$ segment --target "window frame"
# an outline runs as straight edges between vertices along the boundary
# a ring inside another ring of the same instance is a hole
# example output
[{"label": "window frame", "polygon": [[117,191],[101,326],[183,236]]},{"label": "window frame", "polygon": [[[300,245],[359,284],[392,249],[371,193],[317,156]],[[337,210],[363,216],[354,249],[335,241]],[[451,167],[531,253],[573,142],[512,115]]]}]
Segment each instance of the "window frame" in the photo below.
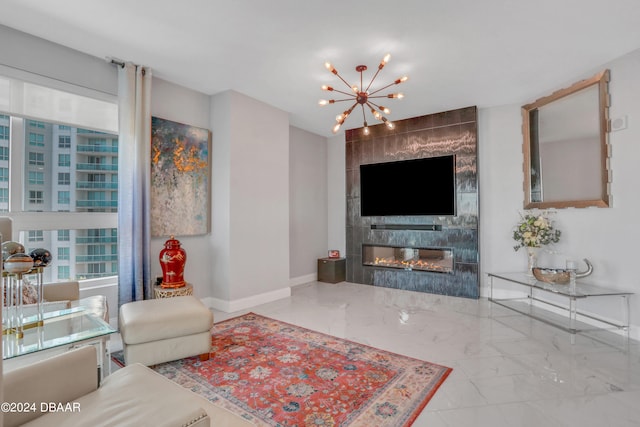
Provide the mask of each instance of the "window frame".
[{"label": "window frame", "polygon": [[[29,206],[28,199],[24,193],[28,185],[28,175],[25,171],[45,166],[47,161],[45,154],[38,150],[43,147],[31,146],[25,136],[30,130],[39,129],[37,125],[32,127],[24,120],[29,120],[18,115],[1,112],[0,113],[9,117],[9,126],[8,151],[10,159],[7,163],[25,166],[9,167],[8,210],[1,213],[12,218],[12,236],[4,238],[19,240],[20,233],[32,230],[55,231],[67,231],[68,240],[58,240],[62,242],[69,242],[71,246],[75,244],[69,235],[69,230],[81,230],[102,228],[118,230],[117,212],[71,212],[65,211],[37,212],[24,210]],[[104,270],[108,275],[101,277],[82,279],[80,274],[77,279],[81,284],[81,288],[99,286],[117,283],[118,273],[112,270],[112,262],[105,262]],[[54,151],[58,149],[58,138],[53,136]],[[63,280],[68,278],[58,278],[57,272],[52,274],[52,280]],[[58,267],[66,267],[67,271],[71,272],[71,266],[62,264]],[[69,156],[69,167],[71,167],[75,157]],[[54,197],[58,192],[54,189],[48,196]],[[62,154],[70,150],[63,148],[58,153]],[[72,249],[71,259],[62,262],[74,262]],[[60,123],[49,121],[55,125],[66,126]],[[52,162],[56,162],[58,157],[54,155]],[[117,134],[110,137],[117,139]],[[83,225],[78,229],[78,223]],[[69,127],[83,127],[77,125]]]}]

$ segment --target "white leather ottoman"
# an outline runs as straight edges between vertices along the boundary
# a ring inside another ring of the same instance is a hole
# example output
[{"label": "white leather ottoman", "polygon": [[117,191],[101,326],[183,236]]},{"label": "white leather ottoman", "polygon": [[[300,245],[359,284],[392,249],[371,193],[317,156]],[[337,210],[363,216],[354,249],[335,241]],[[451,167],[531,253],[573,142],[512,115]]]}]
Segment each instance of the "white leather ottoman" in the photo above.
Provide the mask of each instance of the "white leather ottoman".
[{"label": "white leather ottoman", "polygon": [[148,366],[192,356],[200,355],[202,360],[208,360],[211,346],[211,329],[213,325],[213,314],[200,300],[193,296],[181,296],[172,298],[137,301],[124,304],[119,309],[119,328],[122,339],[125,364],[139,363]]}]

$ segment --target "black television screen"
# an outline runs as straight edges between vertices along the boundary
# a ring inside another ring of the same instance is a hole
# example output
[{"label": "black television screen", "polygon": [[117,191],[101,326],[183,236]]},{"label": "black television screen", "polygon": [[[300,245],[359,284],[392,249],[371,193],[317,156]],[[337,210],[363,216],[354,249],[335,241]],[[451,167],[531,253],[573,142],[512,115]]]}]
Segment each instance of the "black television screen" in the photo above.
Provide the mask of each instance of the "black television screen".
[{"label": "black television screen", "polygon": [[455,155],[443,156],[383,163],[360,165],[360,188],[361,216],[390,216],[435,215],[450,216],[455,215],[456,195],[455,170]]}]

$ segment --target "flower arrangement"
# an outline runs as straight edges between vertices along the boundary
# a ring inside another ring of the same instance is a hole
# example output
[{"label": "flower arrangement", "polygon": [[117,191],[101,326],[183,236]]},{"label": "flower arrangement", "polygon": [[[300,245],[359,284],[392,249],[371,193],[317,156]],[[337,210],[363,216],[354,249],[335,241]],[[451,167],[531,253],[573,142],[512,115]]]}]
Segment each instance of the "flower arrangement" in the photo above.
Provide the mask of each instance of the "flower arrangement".
[{"label": "flower arrangement", "polygon": [[521,215],[521,220],[514,229],[513,234],[513,239],[518,243],[514,247],[515,252],[522,247],[532,247],[536,248],[553,243],[557,243],[560,239],[561,231],[554,228],[546,213],[543,212],[537,215],[531,214]]}]

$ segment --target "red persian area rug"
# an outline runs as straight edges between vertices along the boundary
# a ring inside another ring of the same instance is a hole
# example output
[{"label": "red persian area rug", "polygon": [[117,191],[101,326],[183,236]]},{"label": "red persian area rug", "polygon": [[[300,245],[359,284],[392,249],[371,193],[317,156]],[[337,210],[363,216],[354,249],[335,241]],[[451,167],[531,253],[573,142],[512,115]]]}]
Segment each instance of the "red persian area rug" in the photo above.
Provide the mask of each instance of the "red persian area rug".
[{"label": "red persian area rug", "polygon": [[204,362],[195,357],[154,366],[157,372],[260,426],[296,426],[409,427],[452,370],[450,368],[395,354],[250,313],[215,324],[213,330],[211,359]]}]

